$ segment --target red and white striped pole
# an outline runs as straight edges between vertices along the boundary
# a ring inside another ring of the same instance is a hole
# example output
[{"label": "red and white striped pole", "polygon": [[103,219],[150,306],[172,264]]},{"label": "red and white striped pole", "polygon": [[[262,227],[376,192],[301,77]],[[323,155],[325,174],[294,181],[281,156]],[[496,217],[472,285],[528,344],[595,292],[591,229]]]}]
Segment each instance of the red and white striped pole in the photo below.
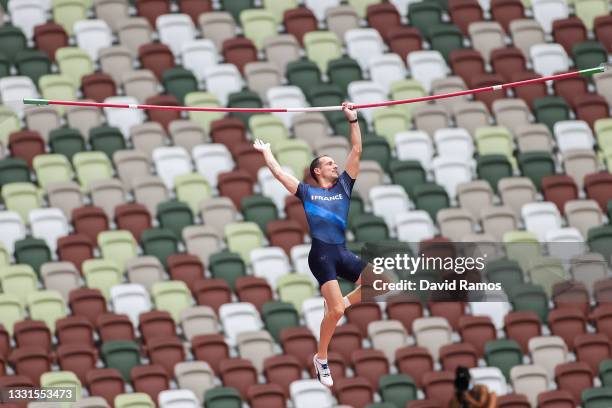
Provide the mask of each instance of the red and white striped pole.
[{"label": "red and white striped pole", "polygon": [[[69,101],[42,99],[24,99],[23,103],[27,105],[52,105],[75,106],[90,106],[102,108],[119,108],[149,110],[168,110],[214,112],[252,112],[263,113],[314,112],[337,111],[341,110],[342,106],[307,107],[295,108],[243,108],[176,106],[136,104],[121,104],[75,101]],[[589,76],[606,71],[610,65],[605,63],[597,67],[566,73],[558,74],[521,81],[512,82],[474,89],[407,99],[365,104],[355,104],[354,109],[363,109],[406,104],[443,99],[486,92],[490,92],[550,81],[559,80],[583,76]]]}]

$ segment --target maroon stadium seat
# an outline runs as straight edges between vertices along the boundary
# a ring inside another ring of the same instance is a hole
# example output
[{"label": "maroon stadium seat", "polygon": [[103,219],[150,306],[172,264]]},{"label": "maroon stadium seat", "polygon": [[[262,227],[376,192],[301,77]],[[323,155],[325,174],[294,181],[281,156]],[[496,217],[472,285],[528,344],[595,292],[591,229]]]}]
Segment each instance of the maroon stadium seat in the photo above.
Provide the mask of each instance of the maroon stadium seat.
[{"label": "maroon stadium seat", "polygon": [[219,365],[221,379],[225,387],[234,387],[239,391],[243,399],[247,399],[247,391],[249,387],[258,383],[257,372],[252,362],[249,359],[235,358],[222,360]]},{"label": "maroon stadium seat", "polygon": [[612,200],[612,174],[608,173],[593,173],[585,176],[584,181],[584,186],[587,197],[596,201],[599,205],[603,212],[607,212],[607,205],[608,201]]},{"label": "maroon stadium seat", "polygon": [[450,65],[454,74],[461,77],[466,83],[470,83],[472,76],[477,75],[485,74],[485,62],[483,56],[479,51],[472,49],[458,49],[452,51],[449,55],[450,61]]},{"label": "maroon stadium seat", "polygon": [[160,43],[151,43],[140,46],[138,51],[139,55],[139,59],[143,68],[151,70],[159,81],[161,81],[163,72],[167,69],[175,66],[174,57],[169,47]]},{"label": "maroon stadium seat", "polygon": [[612,15],[609,14],[596,17],[594,21],[594,29],[595,35],[598,41],[603,44],[607,49],[609,53],[612,52]]},{"label": "maroon stadium seat", "polygon": [[454,380],[455,376],[454,372],[446,371],[436,371],[427,373],[423,377],[423,386],[425,393],[428,398],[436,400],[445,407],[448,406],[455,394]]},{"label": "maroon stadium seat", "polygon": [[152,227],[151,220],[151,215],[144,205],[137,203],[127,203],[116,206],[114,211],[115,213],[115,220],[118,229],[127,230],[132,233],[132,234],[137,241],[139,242],[143,231]]},{"label": "maroon stadium seat", "polygon": [[501,24],[506,33],[510,33],[509,27],[511,21],[524,18],[524,8],[523,3],[519,0],[492,0],[490,6],[493,19]]},{"label": "maroon stadium seat", "polygon": [[417,346],[406,346],[396,350],[395,355],[395,362],[400,373],[407,374],[413,378],[415,385],[419,388],[423,388],[423,378],[425,374],[434,371],[434,365],[433,358],[426,348]]},{"label": "maroon stadium seat", "polygon": [[[167,132],[169,129],[169,125],[172,121],[181,119],[181,112],[177,110],[164,110],[152,109],[146,111],[150,121],[159,123]],[[144,103],[150,105],[171,106],[179,106],[181,105],[178,99],[173,95],[156,95],[147,98]]]},{"label": "maroon stadium seat", "polygon": [[89,288],[80,288],[70,291],[69,296],[69,305],[73,315],[83,316],[95,327],[98,316],[107,312],[106,301],[100,290]]},{"label": "maroon stadium seat", "polygon": [[35,156],[40,155],[45,153],[45,142],[40,133],[30,130],[21,130],[23,131],[12,132],[9,136],[8,146],[13,157],[22,159],[27,162],[28,166],[32,167],[32,163]]},{"label": "maroon stadium seat", "polygon": [[213,143],[223,143],[234,156],[233,148],[242,142],[246,142],[246,127],[242,121],[236,117],[225,117],[225,118],[214,120],[210,125],[210,136]]},{"label": "maroon stadium seat", "polygon": [[468,27],[472,22],[481,21],[483,20],[483,12],[481,7],[477,0],[448,0],[448,8],[452,22],[460,28],[464,35],[468,36]]},{"label": "maroon stadium seat", "polygon": [[370,385],[374,391],[377,391],[380,377],[389,374],[389,362],[385,355],[382,351],[374,349],[358,349],[351,352],[351,361],[355,371],[355,376],[362,377],[369,381]]},{"label": "maroon stadium seat", "polygon": [[562,390],[555,390],[539,393],[537,399],[539,408],[574,408],[575,406],[574,400],[569,392]]},{"label": "maroon stadium seat", "polygon": [[507,338],[514,340],[520,345],[521,349],[525,355],[528,351],[528,343],[530,339],[541,335],[541,323],[537,313],[530,311],[515,311],[507,314],[504,318],[504,329]]},{"label": "maroon stadium seat", "polygon": [[285,408],[285,395],[281,386],[277,384],[257,384],[250,386],[247,390],[247,399],[251,408]]},{"label": "maroon stadium seat", "polygon": [[150,365],[142,365],[133,367],[130,374],[133,387],[135,392],[142,392],[149,395],[153,401],[157,401],[158,396],[160,392],[170,388],[169,379],[167,373],[162,366],[154,364]]},{"label": "maroon stadium seat", "polygon": [[476,350],[472,344],[464,342],[464,343],[447,344],[447,345],[441,347],[439,351],[440,355],[440,359],[443,369],[454,373],[458,366],[463,366],[469,368],[478,367],[478,358]]},{"label": "maroon stadium seat", "polygon": [[303,36],[309,32],[318,30],[318,23],[316,18],[310,9],[303,7],[297,7],[299,8],[289,9],[284,12],[283,19],[284,25],[287,33],[292,35],[299,41],[300,45],[303,45]]},{"label": "maroon stadium seat", "polygon": [[71,315],[56,321],[56,335],[59,344],[65,345],[68,344],[82,344],[94,347],[95,346],[94,337],[94,326],[88,319],[82,316],[75,315]]},{"label": "maroon stadium seat", "polygon": [[[513,88],[513,91],[517,97],[524,100],[531,109],[533,109],[533,102],[535,99],[544,97],[548,95],[546,83],[537,83],[535,84],[524,85]],[[523,81],[542,77],[534,72],[526,71],[513,74],[511,80],[512,82]]]},{"label": "maroon stadium seat", "polygon": [[172,280],[180,280],[186,283],[188,287],[192,287],[198,279],[204,278],[204,266],[197,255],[186,254],[174,254],[167,257],[168,270]]},{"label": "maroon stadium seat", "polygon": [[264,360],[264,374],[268,383],[274,383],[280,385],[287,399],[289,397],[290,385],[292,382],[302,379],[302,366],[296,357],[292,355],[285,354],[281,355],[270,356]]},{"label": "maroon stadium seat", "polygon": [[28,378],[34,385],[39,386],[40,384],[40,376],[46,372],[51,371],[51,356],[43,347],[37,346],[16,347],[11,353],[8,360],[17,375],[24,376]]},{"label": "maroon stadium seat", "polygon": [[98,357],[98,353],[97,349],[87,344],[65,344],[57,347],[56,351],[58,364],[62,370],[74,372],[82,383],[85,383],[86,379],[86,373],[95,368]]},{"label": "maroon stadium seat", "polygon": [[300,226],[296,221],[290,220],[276,220],[268,223],[266,227],[268,238],[271,246],[276,246],[282,248],[289,258],[291,255],[291,247],[298,245],[303,244],[304,240],[304,234]]},{"label": "maroon stadium seat", "polygon": [[257,61],[257,50],[254,44],[250,39],[241,37],[236,37],[225,40],[222,47],[222,53],[226,63],[234,64],[239,70],[241,74],[244,74],[244,68],[247,63]]},{"label": "maroon stadium seat", "polygon": [[110,75],[103,73],[95,73],[86,75],[81,78],[81,84],[84,98],[93,100],[97,102],[103,102],[107,97],[116,96],[116,85],[113,79]]},{"label": "maroon stadium seat", "polygon": [[548,324],[553,335],[561,336],[570,350],[574,348],[574,341],[577,335],[586,334],[586,318],[580,310],[572,308],[551,309],[548,316]]},{"label": "maroon stadium seat", "polygon": [[201,14],[213,11],[213,6],[211,0],[179,0],[178,4],[180,12],[189,15],[193,21],[194,25],[199,25],[198,18]]},{"label": "maroon stadium seat", "polygon": [[361,349],[361,341],[362,335],[357,325],[353,323],[347,323],[337,327],[333,334],[332,338],[329,345],[329,350],[339,353],[345,361],[351,361],[352,354],[353,350]]},{"label": "maroon stadium seat", "polygon": [[99,396],[105,399],[110,405],[114,404],[114,399],[117,395],[125,392],[125,385],[122,376],[118,369],[110,368],[97,368],[87,372],[85,382],[91,396]]},{"label": "maroon stadium seat", "polygon": [[583,391],[594,386],[593,379],[593,374],[588,364],[587,363],[578,361],[579,362],[571,362],[560,364],[555,367],[555,381],[559,389],[568,391],[572,397],[576,405],[580,405],[582,391]]},{"label": "maroon stadium seat", "polygon": [[609,359],[612,355],[610,341],[609,337],[601,333],[597,333],[593,334],[584,334],[576,336],[574,340],[575,352],[577,360],[586,362],[594,375],[598,372],[599,363],[604,360]]},{"label": "maroon stadium seat", "polygon": [[382,320],[382,313],[378,304],[369,302],[367,303],[363,302],[361,303],[353,304],[345,309],[345,315],[349,323],[354,323],[358,328],[363,338],[368,336],[367,328],[370,322]]},{"label": "maroon stadium seat", "polygon": [[282,347],[285,353],[295,356],[301,364],[303,368],[309,368],[312,364],[312,357],[317,351],[317,342],[315,338],[308,328],[304,327],[291,327],[282,329],[280,335]]},{"label": "maroon stadium seat", "polygon": [[579,95],[573,98],[575,109],[574,107],[577,119],[586,121],[593,130],[594,128],[594,124],[598,119],[609,118],[609,107],[607,101],[603,96],[596,94],[582,94],[584,95]]},{"label": "maroon stadium seat", "polygon": [[519,48],[513,47],[506,47],[502,48],[498,48],[491,51],[491,63],[494,71],[502,76],[506,82],[511,81],[512,75],[518,72],[524,72],[526,69],[526,60]]},{"label": "maroon stadium seat", "polygon": [[567,175],[552,175],[548,176],[542,177],[541,182],[544,198],[546,200],[554,203],[562,215],[564,212],[564,206],[567,201],[578,199],[578,188],[573,178]]},{"label": "maroon stadium seat", "polygon": [[18,347],[36,346],[41,347],[49,353],[51,352],[51,333],[45,322],[40,320],[24,320],[15,323],[13,329],[16,345]]},{"label": "maroon stadium seat", "polygon": [[552,30],[553,37],[555,42],[563,46],[566,52],[571,55],[573,46],[587,40],[587,30],[583,22],[580,18],[573,16],[567,18],[554,20],[553,23]]},{"label": "maroon stadium seat", "polygon": [[231,303],[231,289],[228,283],[222,279],[198,279],[194,284],[192,290],[193,293],[198,305],[204,305],[212,307],[216,313],[218,313],[220,306],[226,303]]},{"label": "maroon stadium seat", "polygon": [[149,312],[141,313],[139,316],[139,329],[143,339],[147,343],[152,339],[158,337],[171,337],[176,335],[176,328],[175,323],[168,311],[151,311]]},{"label": "maroon stadium seat", "polygon": [[357,408],[362,408],[373,402],[373,390],[369,382],[364,377],[355,377],[353,378],[347,378],[339,379],[335,384],[336,395],[340,404],[347,405]]},{"label": "maroon stadium seat", "polygon": [[161,15],[168,14],[171,12],[170,7],[170,3],[164,0],[136,0],[136,6],[138,15],[146,18],[151,26],[151,27],[156,28],[156,19]]},{"label": "maroon stadium seat", "polygon": [[249,173],[243,170],[233,170],[235,171],[225,172],[218,175],[218,187],[220,195],[229,197],[234,204],[237,210],[241,210],[241,201],[243,197],[249,196],[254,194],[252,177]]},{"label": "maroon stadium seat", "polygon": [[293,195],[287,195],[285,198],[285,213],[287,214],[287,218],[294,221],[298,223],[302,230],[303,234],[308,234],[310,230],[309,227],[303,205],[300,199]]},{"label": "maroon stadium seat", "polygon": [[226,344],[224,336],[220,334],[211,334],[209,335],[199,335],[192,338],[191,345],[195,359],[207,362],[216,374],[219,375],[219,362],[229,358],[229,346]]},{"label": "maroon stadium seat", "polygon": [[373,4],[367,7],[366,18],[368,22],[368,26],[377,30],[385,42],[389,42],[389,31],[397,27],[401,27],[401,18],[395,6],[390,3],[380,3],[378,4]]},{"label": "maroon stadium seat", "polygon": [[81,266],[85,260],[94,258],[94,247],[88,235],[84,234],[75,234],[62,237],[57,240],[57,251],[59,260],[64,261],[72,262],[78,270],[82,273]]},{"label": "maroon stadium seat", "polygon": [[101,232],[109,229],[108,217],[102,208],[93,206],[83,206],[73,210],[72,215],[72,220],[75,231],[78,234],[85,234],[93,244],[97,242],[97,235]]},{"label": "maroon stadium seat", "polygon": [[148,339],[146,346],[147,353],[152,364],[156,364],[161,366],[165,369],[168,376],[171,379],[174,375],[174,366],[178,363],[185,360],[185,352],[181,341],[175,334],[174,336],[156,337]]},{"label": "maroon stadium seat", "polygon": [[264,304],[273,300],[273,291],[265,279],[260,277],[250,276],[244,276],[236,279],[235,284],[237,296],[240,302],[247,302],[253,304],[258,310],[261,313]]},{"label": "maroon stadium seat", "polygon": [[69,38],[66,32],[62,26],[53,22],[49,22],[44,24],[35,26],[34,29],[34,41],[37,49],[46,52],[52,62],[55,62],[55,53],[58,48],[67,47],[69,44]]},{"label": "maroon stadium seat", "polygon": [[391,52],[397,54],[401,57],[402,61],[406,61],[409,53],[413,51],[417,51],[422,49],[422,44],[423,40],[420,32],[417,28],[404,26],[394,26],[387,31],[387,42]]},{"label": "maroon stadium seat", "polygon": [[479,358],[484,356],[485,345],[489,341],[494,341],[497,337],[497,331],[490,317],[488,316],[476,316],[464,315],[459,320],[459,332],[463,341],[471,344],[474,346]]},{"label": "maroon stadium seat", "polygon": [[101,341],[104,343],[108,341],[119,340],[135,340],[134,328],[130,320],[127,315],[110,313],[104,313],[106,314],[99,315],[96,321],[96,326],[100,335]]}]

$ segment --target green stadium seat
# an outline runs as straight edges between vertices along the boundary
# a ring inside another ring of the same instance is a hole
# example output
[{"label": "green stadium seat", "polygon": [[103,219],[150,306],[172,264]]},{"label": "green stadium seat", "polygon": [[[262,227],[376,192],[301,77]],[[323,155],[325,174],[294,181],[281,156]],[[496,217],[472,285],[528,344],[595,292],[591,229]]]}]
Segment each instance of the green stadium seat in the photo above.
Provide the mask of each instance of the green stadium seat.
[{"label": "green stadium seat", "polygon": [[66,306],[60,293],[53,290],[41,290],[29,293],[27,297],[27,303],[31,319],[43,321],[48,327],[52,334],[55,332],[56,324],[57,320],[65,318],[67,315]]},{"label": "green stadium seat", "polygon": [[543,151],[529,151],[531,152],[520,153],[518,156],[519,167],[523,175],[530,178],[538,190],[541,190],[541,181],[543,177],[550,176],[555,174],[555,164],[553,158],[549,152]]},{"label": "green stadium seat", "polygon": [[59,154],[43,154],[35,157],[33,161],[33,167],[36,173],[38,183],[41,188],[45,188],[51,183],[68,181],[72,180],[73,172],[70,163],[66,157],[66,156]]},{"label": "green stadium seat", "polygon": [[298,312],[298,313],[302,313],[302,304],[305,300],[313,297],[316,295],[311,278],[303,274],[289,273],[279,277],[277,281],[277,292],[278,290],[280,300],[284,302],[292,303]]},{"label": "green stadium seat", "polygon": [[209,259],[209,268],[213,278],[222,279],[228,283],[233,291],[235,288],[235,281],[239,278],[247,275],[245,264],[239,254],[232,252],[222,251],[211,255]]},{"label": "green stadium seat", "polygon": [[[21,301],[17,295],[8,293],[0,293],[0,322],[6,329],[12,338],[13,332],[13,328],[15,323],[24,319],[25,315],[24,307],[25,301]],[[2,273],[0,269],[0,274]]]},{"label": "green stadium seat", "polygon": [[106,154],[111,161],[113,157],[113,154],[117,151],[126,149],[125,139],[119,128],[107,126],[99,126],[90,129],[89,136],[89,140],[93,150],[102,152]]},{"label": "green stadium seat", "polygon": [[185,96],[189,93],[198,91],[198,82],[192,71],[181,67],[173,67],[165,70],[162,75],[162,82],[166,93],[174,96],[179,100],[181,104],[185,104]]},{"label": "green stadium seat", "polygon": [[345,99],[345,94],[341,87],[333,83],[331,84],[322,84],[314,85],[306,89],[306,95],[311,106],[337,106],[342,104]]},{"label": "green stadium seat", "polygon": [[475,133],[475,139],[477,150],[479,155],[500,154],[507,156],[509,160],[513,160],[512,152],[513,154],[512,135],[508,129],[502,126],[488,126],[486,127],[478,127]]},{"label": "green stadium seat", "polygon": [[413,160],[393,160],[390,164],[390,173],[393,184],[401,185],[410,197],[412,197],[414,186],[426,183],[426,173],[419,161]]},{"label": "green stadium seat", "polygon": [[608,359],[600,362],[599,367],[599,377],[602,383],[602,386],[607,387],[612,387],[612,359]]},{"label": "green stadium seat", "polygon": [[[40,378],[40,386],[46,388],[71,388],[76,396],[77,401],[81,399],[82,385],[76,374],[72,371],[54,371],[52,372],[47,372],[42,374]],[[63,402],[56,405],[59,408],[69,408],[73,406],[73,404],[68,402]]]},{"label": "green stadium seat", "polygon": [[17,158],[8,157],[0,160],[0,187],[10,183],[30,183],[30,178],[29,167],[25,161]]},{"label": "green stadium seat", "polygon": [[533,101],[534,110],[534,114],[537,122],[545,124],[552,132],[554,129],[554,124],[559,121],[570,120],[569,107],[565,100],[561,97],[555,96],[548,96],[546,97],[538,98]]},{"label": "green stadium seat", "polygon": [[560,259],[552,257],[537,257],[529,260],[527,272],[531,279],[531,283],[542,286],[549,298],[552,298],[554,286],[559,283],[567,281],[570,278],[567,274]]},{"label": "green stadium seat", "polygon": [[439,210],[447,208],[450,206],[448,195],[443,187],[434,183],[426,183],[414,186],[412,192],[413,196],[413,200],[417,209],[426,211],[434,221]]},{"label": "green stadium seat", "polygon": [[[185,105],[197,107],[222,107],[218,99],[214,94],[206,92],[191,92],[185,96]],[[224,113],[220,112],[204,112],[190,111],[188,114],[188,118],[203,127],[207,133],[210,129],[211,122],[224,117]]]},{"label": "green stadium seat", "polygon": [[166,261],[168,256],[179,252],[178,249],[178,240],[175,234],[172,230],[160,228],[152,228],[144,231],[141,236],[142,247],[144,254],[154,256],[159,259],[163,266],[167,268],[167,263]]},{"label": "green stadium seat", "polygon": [[15,242],[14,255],[17,263],[30,265],[39,275],[41,265],[52,260],[52,256],[50,251],[44,240],[30,237],[27,237],[23,239]]},{"label": "green stadium seat", "polygon": [[84,190],[88,191],[91,181],[100,180],[112,179],[113,173],[111,162],[109,158],[105,153],[96,151],[84,151],[75,154],[73,157],[73,167],[77,175],[78,181]]},{"label": "green stadium seat", "polygon": [[608,3],[604,0],[573,0],[576,16],[580,18],[586,26],[587,30],[592,31],[594,28],[594,22],[596,17],[609,15],[609,8]]},{"label": "green stadium seat", "polygon": [[[399,100],[416,98],[428,95],[421,83],[413,79],[404,79],[391,83],[389,92],[390,92],[392,100]],[[423,103],[410,103],[396,106],[406,112],[411,119],[413,110],[418,107],[423,105]]]},{"label": "green stadium seat", "polygon": [[0,123],[2,123],[2,126],[0,126],[0,144],[5,147],[8,146],[9,135],[14,132],[20,130],[21,128],[20,120],[16,112],[15,112],[10,108],[4,105],[0,105]]},{"label": "green stadium seat", "polygon": [[110,291],[111,287],[122,283],[122,271],[118,263],[113,260],[103,259],[88,259],[82,263],[82,271],[87,287],[100,290],[107,300],[110,299]]},{"label": "green stadium seat", "polygon": [[605,387],[600,388],[592,388],[584,390],[581,395],[582,397],[582,408],[604,408],[612,406],[612,389]]},{"label": "green stadium seat", "polygon": [[355,217],[352,224],[352,228],[355,235],[355,240],[363,242],[376,242],[381,240],[385,240],[389,238],[389,233],[388,228],[383,218],[370,214],[363,214]]},{"label": "green stadium seat", "polygon": [[[17,264],[0,268],[0,281],[5,295],[15,296],[22,308],[26,305],[27,296],[32,293],[37,291],[37,276],[32,266],[28,264]],[[10,298],[1,300],[6,300],[8,305],[12,302]],[[8,306],[7,305],[7,310],[12,310],[12,306]],[[8,314],[16,312],[14,310]],[[2,310],[1,305],[0,310]],[[10,327],[12,330],[12,325]]]},{"label": "green stadium seat", "polygon": [[6,58],[12,63],[16,62],[16,57],[19,52],[27,49],[27,40],[23,32],[18,27],[8,24],[6,24],[0,27],[0,49]]},{"label": "green stadium seat", "polygon": [[321,77],[321,73],[317,64],[310,60],[304,58],[289,62],[286,66],[286,75],[288,82],[292,85],[298,86],[307,95],[311,89],[316,86],[322,84]]},{"label": "green stadium seat", "polygon": [[254,0],[221,0],[222,9],[230,13],[238,23],[240,20],[240,15],[243,10],[254,8]]},{"label": "green stadium seat", "polygon": [[545,291],[543,287],[535,284],[527,283],[513,287],[509,295],[514,311],[532,311],[536,313],[542,322],[546,323],[549,311],[548,304],[548,299]]},{"label": "green stadium seat", "polygon": [[427,33],[432,49],[439,51],[448,63],[450,59],[450,52],[463,48],[463,34],[459,27],[453,24],[437,24],[428,28]]},{"label": "green stadium seat", "polygon": [[216,387],[207,390],[204,394],[204,403],[207,408],[242,408],[242,401],[240,393],[236,388],[230,387]]},{"label": "green stadium seat", "polygon": [[510,380],[510,371],[514,366],[521,365],[523,361],[522,351],[519,344],[515,340],[507,339],[499,339],[490,341],[485,344],[485,359],[487,366],[496,367],[500,369],[508,381]]},{"label": "green stadium seat", "polygon": [[[329,115],[328,119],[333,129],[335,135],[343,136],[349,139],[350,135],[350,131],[349,124],[344,115],[343,112],[330,112],[334,115]],[[368,125],[365,118],[362,116],[358,116],[358,121],[361,129],[368,129]]]},{"label": "green stadium seat", "polygon": [[190,208],[194,216],[198,214],[200,210],[200,204],[205,200],[209,199],[212,195],[211,188],[207,180],[199,173],[192,173],[176,176],[174,179],[174,184],[176,192],[176,196],[179,201],[187,204]]},{"label": "green stadium seat", "polygon": [[418,2],[410,3],[408,7],[408,17],[412,24],[414,26],[419,29],[424,36],[427,36],[429,27],[431,27],[442,23],[443,8],[434,1],[425,1],[423,2]]},{"label": "green stadium seat", "polygon": [[74,35],[73,25],[78,21],[87,19],[87,7],[85,2],[70,0],[52,0],[52,7],[53,21],[63,27],[69,35]]},{"label": "green stadium seat", "polygon": [[317,64],[321,72],[327,72],[328,65],[329,61],[342,57],[341,44],[336,34],[330,31],[314,31],[305,34],[303,38],[304,47],[308,58],[309,59]]},{"label": "green stadium seat", "polygon": [[391,159],[391,147],[389,146],[388,139],[374,135],[362,137],[362,153],[361,160],[372,160],[378,162],[384,171],[388,173]]},{"label": "green stadium seat", "polygon": [[601,225],[603,226],[593,227],[588,230],[587,237],[587,242],[591,250],[591,251],[600,253],[608,263],[612,262],[611,258],[612,254],[612,225]]},{"label": "green stadium seat", "polygon": [[[276,36],[277,32],[277,25],[282,21],[282,14],[281,17],[281,21],[277,20],[275,15],[272,11],[264,9],[246,9],[241,12],[239,16],[243,31],[246,37],[253,41],[253,42],[259,51],[263,48],[265,40],[271,37]],[[281,4],[285,2],[273,2]]]},{"label": "green stadium seat", "polygon": [[179,280],[156,282],[153,286],[151,290],[152,297],[154,301],[156,309],[170,313],[176,323],[180,322],[181,311],[182,312],[193,305],[193,301],[191,293],[185,282]]},{"label": "green stadium seat", "polygon": [[276,342],[280,342],[280,333],[284,328],[296,327],[300,325],[298,312],[292,303],[277,301],[265,303],[262,307],[262,314],[264,323],[267,331],[272,335]]},{"label": "green stadium seat", "polygon": [[390,106],[392,107],[385,107],[375,110],[373,114],[373,124],[375,133],[384,137],[393,150],[395,147],[395,135],[400,132],[411,128],[411,118],[406,111],[398,107]]},{"label": "green stadium seat", "polygon": [[281,166],[286,166],[292,169],[295,176],[299,179],[303,179],[304,169],[308,168],[313,158],[309,145],[305,141],[298,139],[289,139],[278,142],[278,144],[271,146],[276,156],[278,161]]},{"label": "green stadium seat", "polygon": [[417,388],[412,378],[405,374],[396,374],[392,375],[386,375],[379,378],[379,391],[383,400],[387,403],[391,403],[394,408],[403,408],[407,406],[409,402],[417,399]]},{"label": "green stadium seat", "polygon": [[572,51],[573,59],[576,65],[576,69],[581,70],[596,67],[608,61],[608,54],[606,49],[599,41],[587,41],[577,44],[572,47]]},{"label": "green stadium seat", "polygon": [[[354,290],[355,290],[356,286],[353,282],[344,279],[339,277],[338,281],[342,295],[345,296],[347,295]],[[359,253],[359,250],[355,250],[351,249],[354,246],[350,244],[362,244],[353,242],[351,243],[347,243],[347,248],[352,251],[350,252]]]},{"label": "green stadium seat", "polygon": [[261,195],[245,196],[241,202],[241,211],[244,217],[245,221],[254,222],[258,225],[262,232],[266,231],[266,227],[268,223],[279,219],[277,208],[272,199]]},{"label": "green stadium seat", "polygon": [[536,235],[527,231],[509,231],[503,234],[503,241],[508,259],[513,260],[518,262],[522,270],[526,271],[529,265],[530,259],[536,258],[542,256],[541,251],[540,244]]},{"label": "green stadium seat", "polygon": [[506,155],[498,154],[486,154],[478,157],[477,162],[477,170],[479,178],[488,182],[496,194],[497,192],[498,182],[503,178],[513,176],[513,171],[512,164]]},{"label": "green stadium seat", "polygon": [[[38,85],[43,98],[48,99],[52,99],[74,101],[77,99],[77,86],[70,76],[63,74],[51,74],[40,76]],[[56,107],[61,115],[66,111],[65,107],[60,105]]]},{"label": "green stadium seat", "polygon": [[81,84],[81,80],[84,75],[92,74],[94,70],[93,62],[92,62],[88,53],[81,49],[76,47],[62,47],[57,50],[55,55],[58,66],[60,70],[61,74],[65,75],[71,79],[75,87],[79,88]]},{"label": "green stadium seat", "polygon": [[113,368],[118,370],[121,374],[124,380],[128,383],[131,379],[131,371],[133,367],[140,365],[140,351],[138,345],[132,341],[118,340],[116,341],[107,341],[101,345],[101,356],[107,368]]},{"label": "green stadium seat", "polygon": [[6,209],[16,211],[21,217],[24,224],[29,224],[28,214],[32,209],[41,208],[41,199],[35,185],[27,182],[15,182],[13,183],[5,184],[2,188],[1,193]]},{"label": "green stadium seat", "polygon": [[48,56],[45,52],[37,50],[25,50],[18,53],[15,58],[15,64],[19,75],[29,76],[36,85],[40,77],[43,75],[51,73],[51,63]]},{"label": "green stadium seat", "polygon": [[353,191],[353,192],[350,198],[350,202],[348,218],[348,224],[351,229],[353,227],[353,223],[356,217],[365,213],[365,206],[363,200],[357,191]]},{"label": "green stadium seat", "polygon": [[50,131],[49,138],[49,145],[52,152],[66,156],[71,162],[75,154],[86,150],[85,141],[78,129],[70,128],[57,128]]},{"label": "green stadium seat", "polygon": [[255,222],[237,222],[226,225],[224,230],[224,234],[226,238],[229,250],[233,252],[239,253],[245,263],[250,265],[250,250],[263,247],[263,233]]},{"label": "green stadium seat", "polygon": [[605,152],[608,151],[612,151],[612,118],[604,118],[596,120],[594,124],[594,128],[598,144],[600,149]]},{"label": "green stadium seat", "polygon": [[288,131],[280,117],[269,114],[257,114],[250,117],[248,127],[250,129],[254,139],[260,139],[267,143],[270,143],[272,147],[284,140],[289,139]]},{"label": "green stadium seat", "polygon": [[279,24],[283,22],[284,16],[285,11],[296,8],[299,6],[298,0],[286,0],[282,2],[279,2],[275,0],[263,0],[263,7],[271,12],[274,16],[276,24]]},{"label": "green stadium seat", "polygon": [[[247,90],[239,92],[231,93],[228,97],[228,107],[237,108],[259,108],[263,107],[263,103],[260,97],[256,92]],[[231,116],[237,117],[242,120],[245,125],[247,125],[250,118],[255,113],[251,112],[232,112]]]},{"label": "green stadium seat", "polygon": [[361,18],[365,18],[367,15],[367,10],[368,6],[376,4],[381,3],[381,0],[348,0],[348,4],[352,6],[355,10],[359,16]]},{"label": "green stadium seat", "polygon": [[29,237],[15,242],[15,259],[17,263],[31,266],[36,273],[40,274],[40,266],[47,262],[51,262],[51,252],[43,239]]},{"label": "green stadium seat", "polygon": [[155,408],[156,406],[150,395],[146,393],[142,392],[137,393],[123,394],[119,394],[115,396],[114,403],[114,408]]},{"label": "green stadium seat", "polygon": [[513,287],[524,283],[524,275],[519,263],[513,260],[505,259],[498,259],[487,263],[486,268],[486,273],[487,277],[490,282],[500,283],[502,287],[505,291],[509,291]]},{"label": "green stadium seat", "polygon": [[121,271],[125,271],[127,262],[131,259],[137,257],[137,243],[132,233],[126,230],[117,230],[113,231],[104,231],[99,233],[97,237],[97,243],[103,259],[110,261],[115,262]]},{"label": "green stadium seat", "polygon": [[355,60],[349,57],[343,56],[343,57],[331,60],[328,64],[327,74],[329,78],[330,82],[340,87],[345,95],[347,95],[348,89],[348,85],[352,82],[362,80],[363,76],[359,63]]},{"label": "green stadium seat", "polygon": [[173,232],[178,240],[180,240],[182,236],[182,230],[186,227],[194,224],[193,214],[189,206],[184,202],[173,200],[169,200],[159,203],[157,206],[157,217],[160,223],[160,227],[169,230]]},{"label": "green stadium seat", "polygon": [[9,59],[4,53],[0,52],[0,78],[10,76],[11,61]]}]

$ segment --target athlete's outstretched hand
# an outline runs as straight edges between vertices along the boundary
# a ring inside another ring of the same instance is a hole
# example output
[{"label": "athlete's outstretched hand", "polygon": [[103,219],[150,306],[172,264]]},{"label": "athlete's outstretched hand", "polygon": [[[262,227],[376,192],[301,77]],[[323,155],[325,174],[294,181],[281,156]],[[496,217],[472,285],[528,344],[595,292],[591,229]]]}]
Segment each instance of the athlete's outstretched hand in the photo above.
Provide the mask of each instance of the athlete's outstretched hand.
[{"label": "athlete's outstretched hand", "polygon": [[271,150],[270,143],[265,143],[261,140],[260,139],[256,139],[253,145],[255,149],[261,152],[269,151]]},{"label": "athlete's outstretched hand", "polygon": [[342,104],[342,108],[344,113],[347,120],[352,121],[356,120],[357,118],[357,111],[354,107],[354,104],[350,102],[343,102]]}]

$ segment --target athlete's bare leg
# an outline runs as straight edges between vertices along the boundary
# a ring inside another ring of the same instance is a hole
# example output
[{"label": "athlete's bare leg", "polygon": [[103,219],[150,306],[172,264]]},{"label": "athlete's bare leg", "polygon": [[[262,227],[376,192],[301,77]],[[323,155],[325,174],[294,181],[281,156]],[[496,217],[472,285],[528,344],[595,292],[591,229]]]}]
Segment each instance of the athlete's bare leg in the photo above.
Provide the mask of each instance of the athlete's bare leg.
[{"label": "athlete's bare leg", "polygon": [[320,288],[322,296],[324,297],[326,305],[326,312],[321,323],[319,344],[318,348],[317,357],[322,360],[326,360],[328,347],[332,336],[335,330],[337,324],[344,314],[345,306],[342,294],[337,280],[331,280],[324,283]]}]

